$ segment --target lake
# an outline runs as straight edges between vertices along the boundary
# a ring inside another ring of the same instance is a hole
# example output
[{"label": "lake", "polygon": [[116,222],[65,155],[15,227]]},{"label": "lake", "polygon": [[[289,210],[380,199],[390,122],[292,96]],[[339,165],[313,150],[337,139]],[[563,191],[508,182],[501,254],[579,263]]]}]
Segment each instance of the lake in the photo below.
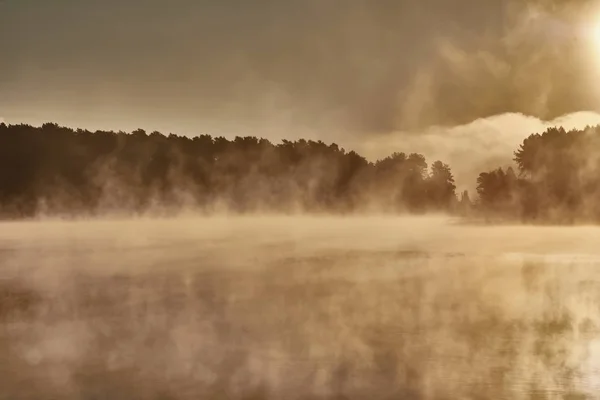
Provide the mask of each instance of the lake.
[{"label": "lake", "polygon": [[600,227],[469,226],[445,217],[318,217],[314,216],[192,217],[170,219],[5,222],[0,224],[0,399],[58,398],[65,399],[394,399],[573,399],[598,398],[600,383]]}]

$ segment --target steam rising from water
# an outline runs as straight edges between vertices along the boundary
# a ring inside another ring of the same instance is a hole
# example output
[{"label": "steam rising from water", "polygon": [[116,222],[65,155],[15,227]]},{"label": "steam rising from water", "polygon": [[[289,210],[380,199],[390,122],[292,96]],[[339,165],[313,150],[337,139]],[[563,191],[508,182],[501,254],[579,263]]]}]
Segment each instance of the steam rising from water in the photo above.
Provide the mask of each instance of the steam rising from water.
[{"label": "steam rising from water", "polygon": [[[475,191],[476,180],[479,174],[499,167],[515,166],[513,162],[514,152],[529,135],[546,131],[550,127],[563,127],[568,130],[600,125],[600,114],[589,111],[580,111],[546,121],[533,116],[516,113],[506,113],[477,119],[467,124],[451,126],[433,126],[429,128],[412,131],[393,131],[383,134],[364,134],[350,133],[334,124],[323,130],[310,129],[293,123],[271,119],[265,120],[263,128],[255,130],[242,126],[223,135],[232,139],[236,136],[254,135],[260,137],[265,137],[275,143],[279,142],[280,138],[322,140],[327,143],[335,142],[349,151],[354,150],[371,161],[385,158],[394,152],[415,153],[423,154],[430,164],[437,160],[441,160],[450,166],[455,177],[458,194],[463,190]],[[218,130],[205,132],[214,135],[221,134]],[[188,129],[189,136],[200,133]],[[111,177],[102,177],[109,182]],[[8,121],[16,124],[22,121]]]},{"label": "steam rising from water", "polygon": [[254,217],[67,222],[57,221],[2,224],[0,231],[0,366],[3,394],[10,398],[209,398],[404,398],[425,399],[460,398],[538,398],[542,396],[592,395],[599,387],[594,377],[600,367],[598,303],[598,227],[472,227],[441,218],[326,218]]}]

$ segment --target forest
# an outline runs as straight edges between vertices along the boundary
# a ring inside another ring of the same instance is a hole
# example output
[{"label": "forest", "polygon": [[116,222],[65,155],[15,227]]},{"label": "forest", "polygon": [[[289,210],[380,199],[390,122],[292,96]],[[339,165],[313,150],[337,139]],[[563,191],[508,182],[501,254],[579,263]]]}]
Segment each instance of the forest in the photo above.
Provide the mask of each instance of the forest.
[{"label": "forest", "polygon": [[115,213],[140,214],[149,213],[170,214],[185,210],[204,212],[224,211],[238,213],[261,212],[309,212],[345,213],[374,210],[386,212],[419,213],[435,211],[449,211],[456,206],[454,179],[449,166],[438,160],[429,166],[422,155],[397,153],[373,163],[352,151],[347,152],[335,144],[303,140],[293,141],[283,140],[278,144],[254,137],[237,137],[232,140],[204,135],[191,138],[171,134],[166,136],[158,132],[147,133],[140,129],[130,133],[120,132],[75,130],[50,123],[40,126],[0,124],[0,215],[4,218],[24,218],[38,215],[93,216]]},{"label": "forest", "polygon": [[236,137],[232,140],[206,135],[191,137],[146,132],[140,129],[130,133],[73,129],[50,123],[38,127],[22,124],[0,126],[0,217],[5,219],[34,217],[38,215],[95,216],[113,213],[142,214],[147,213],[170,214],[186,210],[208,213],[218,211],[238,213],[267,212],[355,213],[360,212],[415,213],[439,212],[490,219],[518,220],[524,222],[598,222],[600,216],[600,126],[570,131],[560,128],[550,128],[546,132],[531,134],[514,153],[515,168],[502,168],[480,173],[477,182],[477,197],[471,200],[467,191],[457,195],[451,168],[442,161],[428,162],[422,154],[394,153],[373,163],[353,151],[347,151],[337,145],[312,140],[282,141],[277,144],[258,137]]},{"label": "forest", "polygon": [[494,170],[480,173],[477,181],[478,203],[479,212],[489,217],[498,217],[529,222],[572,223],[595,223],[600,221],[600,125],[577,130],[567,131],[563,128],[550,128],[542,133],[533,134],[526,138],[514,154],[517,172],[512,168]]}]

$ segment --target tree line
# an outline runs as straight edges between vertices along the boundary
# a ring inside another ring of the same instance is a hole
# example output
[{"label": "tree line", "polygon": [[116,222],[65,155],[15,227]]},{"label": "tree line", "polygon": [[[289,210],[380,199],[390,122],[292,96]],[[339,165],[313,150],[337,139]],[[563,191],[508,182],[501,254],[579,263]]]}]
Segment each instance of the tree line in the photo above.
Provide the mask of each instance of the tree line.
[{"label": "tree line", "polygon": [[50,123],[37,127],[23,124],[9,125],[2,123],[0,127],[0,218],[32,217],[41,213],[64,215],[101,215],[107,213],[175,213],[187,208],[195,211],[264,212],[316,212],[339,213],[368,212],[413,213],[442,212],[496,219],[562,223],[600,222],[600,126],[570,131],[558,127],[530,135],[514,153],[515,168],[500,168],[480,173],[477,182],[477,198],[472,201],[466,191],[457,195],[451,167],[439,160],[429,165],[422,154],[395,153],[372,163],[353,151],[347,151],[337,145],[311,140],[282,141],[277,144],[258,137],[236,137],[232,140],[208,135],[188,137],[136,130],[132,133],[73,129]]},{"label": "tree line", "polygon": [[478,203],[479,212],[486,216],[516,219],[527,222],[576,223],[600,222],[600,126],[568,131],[561,127],[551,128],[542,133],[533,134],[526,138],[514,154],[517,172],[512,168],[501,168],[481,173],[477,181]]},{"label": "tree line", "polygon": [[312,140],[282,141],[278,145],[257,137],[238,137],[231,139],[202,135],[191,138],[171,134],[167,136],[157,132],[148,133],[140,129],[131,133],[74,129],[47,122],[40,127],[0,124],[0,216],[7,218],[31,217],[41,213],[61,215],[99,215],[112,212],[139,213],[153,212],[168,213],[188,208],[198,211],[226,210],[232,212],[322,212],[345,213],[365,211],[420,213],[436,211],[451,211],[457,208],[454,179],[449,165],[438,160],[429,165],[421,154],[394,153],[375,162],[370,162],[354,151],[347,151],[337,145]]}]

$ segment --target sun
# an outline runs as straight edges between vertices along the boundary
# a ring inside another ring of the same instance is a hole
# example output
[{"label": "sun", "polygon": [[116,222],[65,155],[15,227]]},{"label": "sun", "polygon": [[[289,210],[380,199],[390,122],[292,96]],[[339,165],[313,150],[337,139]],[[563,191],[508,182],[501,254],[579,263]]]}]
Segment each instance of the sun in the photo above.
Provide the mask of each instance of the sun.
[{"label": "sun", "polygon": [[587,38],[587,40],[592,47],[592,50],[597,53],[600,53],[600,18],[594,17],[592,21],[591,19],[588,23],[584,33]]},{"label": "sun", "polygon": [[590,33],[592,41],[593,39],[594,44],[598,49],[600,52],[600,21],[591,26]]}]

